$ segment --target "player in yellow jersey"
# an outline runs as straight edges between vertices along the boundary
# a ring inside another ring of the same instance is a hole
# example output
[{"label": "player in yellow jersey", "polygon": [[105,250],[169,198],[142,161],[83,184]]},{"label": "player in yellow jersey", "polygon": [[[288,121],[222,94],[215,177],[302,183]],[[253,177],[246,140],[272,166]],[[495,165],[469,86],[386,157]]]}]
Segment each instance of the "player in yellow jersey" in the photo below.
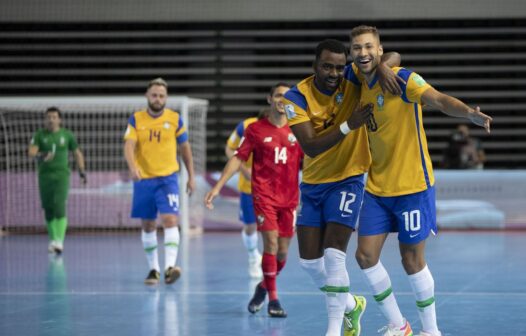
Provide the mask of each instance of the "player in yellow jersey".
[{"label": "player in yellow jersey", "polygon": [[[289,123],[305,154],[301,190],[301,209],[298,215],[297,227],[300,261],[302,268],[311,276],[318,288],[325,292],[328,312],[328,336],[340,335],[342,323],[345,315],[344,334],[356,336],[360,334],[360,319],[366,306],[365,298],[361,296],[354,296],[349,293],[349,278],[346,268],[346,251],[351,234],[355,227],[363,196],[364,174],[369,168],[371,160],[364,123],[370,118],[372,105],[363,108],[357,107],[360,93],[360,83],[352,67],[346,65],[348,52],[344,45],[337,40],[325,40],[316,46],[316,56],[314,64],[314,74],[297,84],[285,94],[285,108]],[[387,67],[383,67],[388,83],[396,89],[397,81],[392,71]],[[399,65],[399,58],[395,53],[389,65]]]},{"label": "player in yellow jersey", "polygon": [[133,113],[129,119],[125,137],[124,154],[131,176],[134,181],[133,200],[131,216],[142,220],[142,241],[149,265],[150,271],[145,281],[146,284],[158,284],[160,277],[160,268],[158,260],[156,218],[159,212],[164,231],[165,263],[164,275],[166,284],[174,283],[179,277],[182,271],[176,265],[180,237],[178,227],[179,193],[176,173],[180,170],[177,160],[177,150],[180,148],[182,159],[188,172],[187,194],[191,194],[195,187],[193,161],[191,150],[186,129],[179,113],[166,108],[167,93],[168,85],[163,79],[158,78],[151,81],[148,85],[146,95],[148,105],[146,109]]},{"label": "player in yellow jersey", "polygon": [[424,258],[425,241],[431,232],[436,233],[436,222],[434,177],[422,120],[422,105],[428,105],[454,117],[463,117],[484,128],[489,134],[491,117],[481,113],[479,107],[473,109],[457,99],[441,93],[434,89],[417,74],[404,68],[393,68],[404,81],[401,96],[382,92],[377,83],[377,69],[383,52],[376,27],[358,26],[351,32],[351,54],[354,64],[364,76],[361,95],[361,104],[374,104],[374,112],[367,125],[368,135],[372,157],[360,219],[358,243],[356,258],[365,275],[380,309],[388,320],[384,335],[412,335],[411,327],[402,316],[393,293],[389,276],[379,259],[382,248],[389,232],[397,231],[402,262],[415,296],[422,327],[421,336],[442,335],[437,326],[434,300],[434,281]]},{"label": "player in yellow jersey", "polygon": [[[248,252],[249,274],[252,278],[260,278],[263,276],[261,266],[261,255],[258,249],[258,237],[252,196],[251,177],[252,156],[248,161],[240,166],[238,186],[238,190],[240,193],[240,202],[239,219],[243,222],[242,237],[242,241]],[[238,148],[245,131],[248,126],[267,114],[267,109],[260,111],[257,117],[251,117],[239,122],[229,138],[225,147],[225,153],[229,160]]]}]

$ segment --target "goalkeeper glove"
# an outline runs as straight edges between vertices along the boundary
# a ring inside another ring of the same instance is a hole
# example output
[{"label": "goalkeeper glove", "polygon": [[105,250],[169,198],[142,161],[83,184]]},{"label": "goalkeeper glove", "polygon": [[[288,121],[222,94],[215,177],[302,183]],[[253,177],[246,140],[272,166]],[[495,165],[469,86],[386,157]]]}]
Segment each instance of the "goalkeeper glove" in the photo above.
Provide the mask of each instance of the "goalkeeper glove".
[{"label": "goalkeeper glove", "polygon": [[81,180],[84,185],[87,184],[87,176],[85,172],[86,171],[83,171],[79,170],[79,176]]}]

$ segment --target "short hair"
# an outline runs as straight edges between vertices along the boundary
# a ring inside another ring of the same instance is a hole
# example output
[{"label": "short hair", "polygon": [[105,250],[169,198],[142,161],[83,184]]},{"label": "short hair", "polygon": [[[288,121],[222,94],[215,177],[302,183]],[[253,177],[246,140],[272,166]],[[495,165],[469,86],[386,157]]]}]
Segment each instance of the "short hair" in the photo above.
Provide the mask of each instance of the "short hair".
[{"label": "short hair", "polygon": [[352,28],[350,36],[351,40],[351,42],[354,37],[361,35],[370,33],[371,34],[372,34],[380,41],[379,31],[378,30],[375,26],[359,25],[359,26]]},{"label": "short hair", "polygon": [[56,112],[58,114],[59,118],[62,118],[62,114],[60,109],[59,108],[55,106],[51,106],[46,109],[45,114],[46,115],[50,113]]},{"label": "short hair", "polygon": [[348,51],[344,44],[341,42],[337,40],[333,39],[326,39],[318,44],[316,47],[315,54],[316,56],[315,61],[317,62],[321,56],[323,50],[327,50],[331,52],[336,53],[345,54],[346,60],[348,56]]},{"label": "short hair", "polygon": [[269,94],[272,97],[275,91],[278,87],[285,87],[289,88],[292,87],[288,84],[284,82],[278,82],[278,83],[271,87]]},{"label": "short hair", "polygon": [[152,86],[156,86],[156,85],[160,86],[164,86],[168,91],[168,85],[166,81],[163,78],[159,77],[152,80],[148,83],[147,90],[149,90]]}]

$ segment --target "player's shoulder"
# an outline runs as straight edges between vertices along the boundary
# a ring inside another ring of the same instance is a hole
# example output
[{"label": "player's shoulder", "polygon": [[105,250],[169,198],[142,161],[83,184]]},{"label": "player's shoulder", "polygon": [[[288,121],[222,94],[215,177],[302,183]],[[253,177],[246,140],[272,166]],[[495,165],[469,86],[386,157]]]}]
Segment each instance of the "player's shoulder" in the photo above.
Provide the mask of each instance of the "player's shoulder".
[{"label": "player's shoulder", "polygon": [[306,84],[305,80],[290,88],[285,94],[284,97],[291,102],[303,109],[306,110],[308,105],[306,96],[308,91],[308,84]]}]

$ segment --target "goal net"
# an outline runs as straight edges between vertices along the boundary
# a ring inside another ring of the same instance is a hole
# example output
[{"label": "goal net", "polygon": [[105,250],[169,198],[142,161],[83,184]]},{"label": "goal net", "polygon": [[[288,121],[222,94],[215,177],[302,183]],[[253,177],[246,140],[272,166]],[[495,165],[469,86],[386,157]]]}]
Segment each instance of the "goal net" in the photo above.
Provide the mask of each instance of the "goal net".
[{"label": "goal net", "polygon": [[[29,158],[27,152],[30,140],[35,131],[44,126],[44,111],[51,106],[59,107],[63,113],[62,126],[71,130],[75,135],[85,157],[88,182],[87,186],[81,185],[71,154],[70,158],[72,170],[67,208],[69,229],[119,229],[140,228],[139,221],[130,219],[132,183],[129,178],[127,166],[123,157],[123,136],[129,116],[135,111],[146,108],[146,97],[48,97],[42,98],[32,97],[0,98],[0,227],[8,231],[40,231],[45,229],[43,213],[40,204],[35,160]],[[198,233],[202,231],[204,211],[203,202],[205,188],[199,181],[203,180],[206,172],[206,115],[209,101],[185,97],[169,97],[167,107],[180,113],[187,127],[192,150],[198,188],[190,198],[186,194],[187,173],[182,163],[179,176],[181,212],[181,228],[183,232]]]}]

